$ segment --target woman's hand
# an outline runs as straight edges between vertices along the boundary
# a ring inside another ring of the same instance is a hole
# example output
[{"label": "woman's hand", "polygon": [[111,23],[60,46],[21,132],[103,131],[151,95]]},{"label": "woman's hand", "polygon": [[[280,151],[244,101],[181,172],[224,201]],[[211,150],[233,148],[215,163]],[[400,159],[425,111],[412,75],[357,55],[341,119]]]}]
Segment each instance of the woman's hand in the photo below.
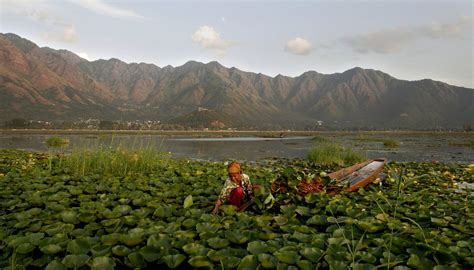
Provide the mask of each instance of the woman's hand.
[{"label": "woman's hand", "polygon": [[222,203],[218,198],[215,203],[215,205],[212,211],[210,212],[214,215],[216,215],[217,214],[220,207]]}]

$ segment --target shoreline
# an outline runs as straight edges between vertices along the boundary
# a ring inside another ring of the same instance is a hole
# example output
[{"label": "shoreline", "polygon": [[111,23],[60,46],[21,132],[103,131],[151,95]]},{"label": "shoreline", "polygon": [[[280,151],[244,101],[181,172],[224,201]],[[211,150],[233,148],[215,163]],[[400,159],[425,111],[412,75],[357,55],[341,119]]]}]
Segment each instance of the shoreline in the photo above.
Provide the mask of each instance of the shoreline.
[{"label": "shoreline", "polygon": [[374,135],[411,135],[415,134],[420,135],[461,135],[474,137],[474,132],[456,131],[410,131],[406,130],[394,131],[297,131],[285,131],[277,130],[269,131],[247,130],[163,130],[100,130],[78,129],[0,129],[0,134],[23,134],[66,135],[151,135],[174,136],[200,136],[204,135],[217,136],[227,136],[232,135],[238,137],[244,136],[267,137],[279,137],[282,132],[286,136],[306,136],[329,135],[349,135],[353,134]]}]

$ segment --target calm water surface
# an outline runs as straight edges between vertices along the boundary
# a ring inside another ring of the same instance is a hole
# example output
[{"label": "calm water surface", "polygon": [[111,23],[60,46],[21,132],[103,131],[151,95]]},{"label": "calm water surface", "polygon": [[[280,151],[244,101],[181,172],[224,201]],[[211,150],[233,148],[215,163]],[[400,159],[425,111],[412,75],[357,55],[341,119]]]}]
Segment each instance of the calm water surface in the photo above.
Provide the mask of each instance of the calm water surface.
[{"label": "calm water surface", "polygon": [[[172,157],[213,160],[245,160],[252,161],[276,157],[283,158],[302,158],[306,157],[310,149],[318,145],[312,140],[313,136],[299,136],[279,138],[244,137],[206,138],[186,137],[166,137],[155,135],[63,135],[59,137],[70,139],[69,149],[76,147],[88,147],[92,148],[102,146],[119,145],[130,148],[145,148],[152,147],[160,151],[171,152]],[[473,135],[452,135],[446,134],[442,136],[436,135],[398,135],[392,138],[401,144],[395,148],[384,147],[382,140],[387,138],[385,134],[363,138],[356,134],[345,134],[343,135],[330,135],[322,136],[328,139],[365,153],[370,158],[385,157],[389,160],[404,161],[439,161],[445,163],[474,163],[474,147],[467,145],[474,139]],[[0,148],[10,148],[40,151],[48,151],[45,141],[53,135],[36,135],[0,134]]]}]

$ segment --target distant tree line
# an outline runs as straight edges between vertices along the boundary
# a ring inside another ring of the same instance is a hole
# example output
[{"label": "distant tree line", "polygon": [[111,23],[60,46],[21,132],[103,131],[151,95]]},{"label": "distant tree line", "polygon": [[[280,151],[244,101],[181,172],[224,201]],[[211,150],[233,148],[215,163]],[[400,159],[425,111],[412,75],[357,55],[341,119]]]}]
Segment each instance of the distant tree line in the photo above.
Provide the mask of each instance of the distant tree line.
[{"label": "distant tree line", "polygon": [[416,129],[405,127],[394,127],[374,125],[340,125],[336,123],[328,123],[324,125],[316,125],[309,123],[301,125],[281,125],[270,123],[265,123],[249,125],[243,125],[235,127],[225,127],[224,129],[222,124],[217,125],[213,124],[208,126],[202,125],[189,126],[178,124],[163,123],[159,121],[141,120],[128,121],[122,120],[113,121],[109,120],[89,119],[85,120],[69,121],[53,121],[29,120],[22,118],[15,118],[4,122],[3,128],[12,129],[78,129],[101,130],[191,130],[202,129],[217,130],[222,129],[245,130],[288,130],[317,131],[364,131],[377,130],[382,131],[405,130],[443,131],[458,131],[473,132],[473,126],[467,123],[458,128],[445,128],[437,126],[420,129]]}]

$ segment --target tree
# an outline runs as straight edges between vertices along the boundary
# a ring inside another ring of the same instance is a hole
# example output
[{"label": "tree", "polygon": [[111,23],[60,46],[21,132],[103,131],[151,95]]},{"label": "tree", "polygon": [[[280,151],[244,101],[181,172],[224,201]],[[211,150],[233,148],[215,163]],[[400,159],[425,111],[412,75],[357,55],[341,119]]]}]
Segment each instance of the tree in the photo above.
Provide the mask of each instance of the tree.
[{"label": "tree", "polygon": [[6,122],[5,125],[5,127],[12,128],[27,128],[28,126],[28,121],[26,119],[20,118],[15,118],[11,120]]}]

